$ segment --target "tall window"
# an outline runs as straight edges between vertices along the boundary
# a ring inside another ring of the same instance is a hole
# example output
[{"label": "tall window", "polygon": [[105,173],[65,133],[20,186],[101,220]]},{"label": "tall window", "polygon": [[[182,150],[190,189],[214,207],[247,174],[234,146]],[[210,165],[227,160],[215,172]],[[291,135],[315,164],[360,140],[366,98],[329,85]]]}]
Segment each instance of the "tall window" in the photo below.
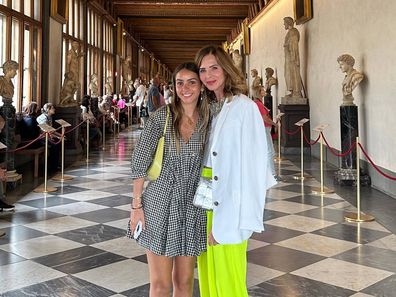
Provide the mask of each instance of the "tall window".
[{"label": "tall window", "polygon": [[[103,23],[103,79],[103,94],[106,94],[106,91],[104,87],[106,81],[109,81],[114,87],[113,66],[113,39],[114,37],[113,24],[107,20],[106,19]],[[113,86],[113,90],[114,92],[114,88]]]},{"label": "tall window", "polygon": [[[78,80],[79,86],[80,86],[75,95],[75,99],[80,99],[84,89],[83,82],[83,60],[82,58],[85,51],[83,44],[83,36],[84,36],[82,28],[83,28],[83,0],[69,0],[68,5],[68,18],[67,22],[63,27],[63,41],[62,76],[62,85],[65,77],[65,74],[68,70],[68,61],[73,54],[78,54],[78,71],[79,75]],[[78,45],[78,49],[73,49],[72,46],[73,42]]]},{"label": "tall window", "polygon": [[96,74],[98,78],[98,85],[102,84],[101,83],[101,77],[100,49],[102,45],[102,20],[98,13],[89,7],[88,10],[87,23],[88,41],[87,39],[88,45],[88,63],[87,68],[88,66],[87,73],[87,90],[90,95],[89,85],[91,80],[91,75]]},{"label": "tall window", "polygon": [[[13,60],[19,63],[19,67],[17,74],[13,80],[14,88],[13,104],[19,112],[28,102],[36,101],[40,104],[41,99],[40,86],[41,80],[40,78],[41,68],[41,10],[42,0],[14,0],[10,1],[4,0],[0,0],[1,4],[17,12],[11,14],[6,10],[0,6],[0,67],[6,60]],[[0,75],[3,74],[1,70]]]}]

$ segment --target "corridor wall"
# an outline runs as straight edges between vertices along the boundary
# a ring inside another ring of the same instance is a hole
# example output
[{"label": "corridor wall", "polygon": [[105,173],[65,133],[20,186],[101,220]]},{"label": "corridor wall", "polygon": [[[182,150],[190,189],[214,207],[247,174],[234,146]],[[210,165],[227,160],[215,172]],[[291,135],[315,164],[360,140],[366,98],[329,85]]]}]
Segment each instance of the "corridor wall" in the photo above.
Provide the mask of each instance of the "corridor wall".
[{"label": "corridor wall", "polygon": [[[330,127],[325,131],[325,135],[331,145],[340,150],[340,134],[339,107],[342,102],[341,85],[344,75],[338,67],[337,56],[346,53],[350,54],[356,59],[355,68],[364,73],[365,78],[353,93],[355,100],[355,104],[359,106],[359,131],[362,144],[378,166],[396,175],[396,155],[394,151],[396,144],[396,138],[393,131],[396,124],[394,113],[396,106],[396,68],[394,64],[396,57],[396,34],[394,33],[396,1],[384,0],[379,3],[369,0],[333,0],[331,1],[313,1],[313,19],[301,25],[296,26],[301,36],[300,43],[301,75],[306,88],[309,101],[311,118],[311,128],[326,122]],[[283,17],[293,16],[293,0],[279,0],[271,9],[251,26],[251,54],[249,58],[250,69],[255,68],[263,71],[267,66],[275,68],[279,83],[275,98],[278,103],[285,92],[283,43],[286,31],[283,25]],[[396,192],[395,182],[387,180],[370,169],[373,185],[394,196]],[[312,132],[312,137],[316,139],[316,134]]]}]

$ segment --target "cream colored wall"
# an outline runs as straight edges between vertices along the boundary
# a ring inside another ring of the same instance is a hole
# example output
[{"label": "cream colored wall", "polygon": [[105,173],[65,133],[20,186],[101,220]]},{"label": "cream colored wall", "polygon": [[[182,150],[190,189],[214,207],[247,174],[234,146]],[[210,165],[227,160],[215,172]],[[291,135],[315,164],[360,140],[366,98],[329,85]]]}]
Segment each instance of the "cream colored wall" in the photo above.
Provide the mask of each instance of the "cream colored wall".
[{"label": "cream colored wall", "polygon": [[[355,102],[359,107],[359,131],[362,143],[376,164],[396,173],[396,138],[394,132],[396,125],[396,68],[394,64],[396,60],[396,34],[394,30],[396,5],[395,0],[383,0],[380,4],[371,0],[333,0],[331,1],[313,1],[314,18],[305,24],[296,26],[301,34],[300,44],[301,74],[306,87],[309,100],[311,117],[311,128],[323,123],[331,124],[325,131],[325,136],[333,147],[340,149],[340,138],[339,107],[342,101],[341,85],[344,75],[338,67],[337,56],[346,53],[350,54],[356,59],[355,68],[365,74],[365,79],[354,91]],[[264,73],[265,67],[273,67],[279,79],[279,87],[273,95],[277,101],[285,94],[283,41],[286,33],[283,24],[283,16],[293,16],[293,0],[279,0],[277,4],[251,27],[251,39],[252,52],[249,58],[250,69],[255,68]],[[312,132],[312,139],[317,135]]]},{"label": "cream colored wall", "polygon": [[61,77],[62,65],[62,24],[50,18],[49,39],[49,57],[48,92],[48,98],[48,102],[55,103],[59,103],[59,97],[61,86],[62,81]]}]

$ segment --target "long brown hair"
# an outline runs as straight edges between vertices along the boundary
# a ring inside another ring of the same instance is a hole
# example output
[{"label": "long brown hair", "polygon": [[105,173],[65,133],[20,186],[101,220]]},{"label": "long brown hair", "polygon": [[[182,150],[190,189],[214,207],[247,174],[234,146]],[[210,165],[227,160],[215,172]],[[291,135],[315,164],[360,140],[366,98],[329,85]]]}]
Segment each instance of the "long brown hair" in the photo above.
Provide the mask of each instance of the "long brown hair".
[{"label": "long brown hair", "polygon": [[[199,69],[194,62],[186,62],[178,66],[173,73],[172,78],[172,82],[174,94],[174,97],[170,105],[173,116],[172,123],[173,128],[174,136],[176,140],[176,147],[179,152],[180,146],[180,141],[181,137],[180,128],[181,120],[184,114],[184,110],[180,99],[177,94],[176,89],[176,75],[182,70],[187,70],[196,73],[199,81]],[[209,116],[209,108],[207,99],[201,96],[197,103],[198,112],[201,119],[201,124],[198,128],[201,133],[204,137],[208,128]],[[205,142],[205,137],[202,141]]]},{"label": "long brown hair", "polygon": [[[219,46],[209,45],[199,50],[196,55],[195,59],[195,63],[200,66],[204,57],[211,54],[214,55],[219,65],[223,70],[225,75],[225,79],[224,94],[227,100],[232,100],[232,96],[235,94],[247,94],[248,88],[246,84],[246,81],[239,69],[235,66],[230,56],[225,52],[223,48]],[[206,91],[213,100],[214,93],[206,89]]]}]

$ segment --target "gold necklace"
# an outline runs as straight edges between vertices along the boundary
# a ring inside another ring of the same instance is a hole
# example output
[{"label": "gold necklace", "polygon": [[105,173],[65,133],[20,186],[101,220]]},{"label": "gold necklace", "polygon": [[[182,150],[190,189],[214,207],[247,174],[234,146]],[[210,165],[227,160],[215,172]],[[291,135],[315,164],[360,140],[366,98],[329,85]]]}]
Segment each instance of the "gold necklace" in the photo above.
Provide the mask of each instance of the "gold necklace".
[{"label": "gold necklace", "polygon": [[215,116],[219,114],[224,104],[225,100],[225,98],[221,98],[223,99],[217,100],[215,101],[210,104],[210,108],[212,113],[212,116]]}]

